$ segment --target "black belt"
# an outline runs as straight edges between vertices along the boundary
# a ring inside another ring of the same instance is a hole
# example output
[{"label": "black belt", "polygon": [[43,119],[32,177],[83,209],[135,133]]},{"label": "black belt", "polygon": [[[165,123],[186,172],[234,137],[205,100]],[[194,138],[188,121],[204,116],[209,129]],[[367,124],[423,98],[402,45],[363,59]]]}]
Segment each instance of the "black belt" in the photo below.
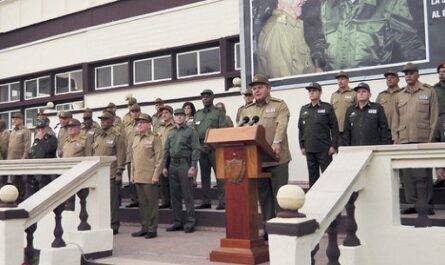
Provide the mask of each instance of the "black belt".
[{"label": "black belt", "polygon": [[189,163],[189,159],[187,158],[171,158],[171,162],[175,164],[188,163]]}]

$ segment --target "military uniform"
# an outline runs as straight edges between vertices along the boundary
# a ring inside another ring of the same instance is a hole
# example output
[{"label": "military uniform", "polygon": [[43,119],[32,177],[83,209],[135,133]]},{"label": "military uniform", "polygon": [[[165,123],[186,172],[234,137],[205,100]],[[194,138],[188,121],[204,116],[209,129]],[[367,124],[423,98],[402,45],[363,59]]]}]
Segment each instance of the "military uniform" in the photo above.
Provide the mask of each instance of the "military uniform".
[{"label": "military uniform", "polygon": [[22,125],[18,127],[14,127],[11,131],[9,140],[8,153],[7,159],[9,160],[14,159],[24,159],[28,158],[29,150],[30,152],[31,140],[31,131],[23,125]]},{"label": "military uniform", "polygon": [[311,57],[311,52],[305,40],[303,20],[294,18],[282,10],[276,9],[263,27],[259,36],[258,47],[259,71],[272,78],[290,76],[314,72],[315,70]]},{"label": "military uniform", "polygon": [[331,99],[330,102],[334,109],[338,121],[339,133],[343,133],[344,128],[345,114],[347,109],[351,106],[357,103],[356,94],[356,93],[353,89],[349,88],[341,92],[341,90],[340,89],[336,91],[331,95]]},{"label": "military uniform", "polygon": [[[304,149],[309,173],[309,187],[312,187],[313,185],[318,179],[320,175],[320,168],[323,173],[332,160],[332,155],[328,154],[331,147],[338,148],[338,123],[332,106],[327,103],[319,101],[318,104],[309,103],[301,108],[298,124],[300,149]],[[308,86],[307,89],[315,87],[313,86]],[[317,84],[320,88],[320,92],[322,87]]]},{"label": "military uniform", "polygon": [[325,51],[327,58],[328,69],[360,68],[359,67],[387,64],[395,62],[393,56],[394,52],[393,47],[398,47],[401,58],[396,58],[402,61],[408,61],[417,60],[425,58],[425,46],[419,37],[406,0],[357,0],[353,1],[337,0],[323,0],[321,10],[321,18],[323,26],[324,35],[328,44]]},{"label": "military uniform", "polygon": [[436,93],[438,100],[438,109],[439,114],[440,114],[445,112],[445,86],[444,86],[439,82],[434,85],[434,89]]},{"label": "military uniform", "polygon": [[[209,107],[198,110],[194,116],[195,126],[198,133],[199,139],[201,146],[201,153],[199,158],[201,174],[201,183],[203,194],[202,205],[209,206],[211,202],[210,198],[211,174],[212,167],[215,173],[216,166],[215,157],[215,151],[211,149],[207,150],[203,148],[207,130],[213,128],[226,128],[224,112],[219,110],[213,104]],[[217,183],[219,206],[225,206],[224,195],[224,181],[217,179]],[[208,93],[207,90],[202,91]]]},{"label": "military uniform", "polygon": [[[153,129],[155,132],[160,125],[162,121],[161,118],[161,111],[158,111],[152,115],[152,123]],[[163,100],[160,98],[156,98],[154,102],[155,104],[156,105],[161,104],[161,105],[163,104]]]},{"label": "military uniform", "polygon": [[[243,117],[247,116],[250,118],[257,116],[259,117],[258,125],[264,126],[265,130],[265,137],[267,142],[271,145],[276,143],[281,145],[281,150],[278,162],[262,162],[263,171],[273,174],[270,179],[258,179],[258,185],[259,201],[264,222],[275,217],[277,212],[281,209],[278,204],[276,199],[276,195],[280,187],[288,183],[289,175],[288,165],[291,159],[288,143],[287,130],[290,114],[289,110],[284,100],[268,96],[265,100],[264,104],[260,105],[256,103],[249,104],[240,115]],[[251,85],[252,85],[256,79],[255,77]]]},{"label": "military uniform", "polygon": [[[68,137],[68,133],[66,125],[62,127],[60,127],[58,133],[57,132],[58,146],[58,154],[61,156],[63,156],[63,154],[61,154],[62,150],[63,147],[65,142]],[[72,113],[67,111],[61,111],[58,116],[60,120],[60,118],[65,119],[72,119]],[[60,123],[59,126],[61,126]]]},{"label": "military uniform", "polygon": [[[188,177],[188,172],[191,167],[197,167],[197,162],[200,155],[200,146],[198,134],[195,129],[188,126],[185,124],[175,126],[169,130],[168,136],[164,146],[163,162],[164,168],[168,168],[170,187],[171,200],[173,211],[173,228],[167,231],[174,231],[184,226],[185,229],[193,230],[196,223],[193,196],[193,178]],[[183,225],[182,210],[182,201],[183,199],[186,209],[185,223]],[[182,109],[176,109],[175,114],[181,113],[185,115]]]},{"label": "military uniform", "polygon": [[[94,136],[94,142],[92,148],[92,154],[95,156],[116,156],[116,161],[113,161],[110,167],[110,185],[111,207],[111,226],[115,234],[118,230],[120,225],[119,216],[119,200],[118,196],[119,192],[119,186],[115,178],[117,174],[121,176],[124,169],[126,156],[125,140],[121,133],[121,130],[113,126],[106,130],[99,129]],[[113,119],[112,113],[105,111],[100,118]]]},{"label": "military uniform", "polygon": [[[137,133],[135,136],[132,144],[131,169],[133,181],[136,187],[137,194],[139,201],[140,215],[142,228],[141,233],[150,233],[156,236],[158,223],[158,209],[159,189],[158,184],[162,169],[161,165],[163,149],[160,137],[151,132],[148,132],[143,134]],[[151,122],[151,117],[146,114],[141,114],[137,120],[146,120],[147,122]]]},{"label": "military uniform", "polygon": [[10,132],[6,129],[5,129],[1,132],[0,133],[0,159],[3,160],[7,159],[9,142],[10,134]]},{"label": "military uniform", "polygon": [[87,138],[84,136],[79,134],[75,137],[69,137],[65,143],[63,147],[63,157],[80,157],[87,156]]},{"label": "military uniform", "polygon": [[394,96],[402,90],[401,88],[396,88],[398,89],[392,90],[388,89],[379,93],[376,99],[376,103],[380,104],[383,107],[386,118],[387,118],[388,124],[390,126],[392,122],[392,118],[394,109]]},{"label": "military uniform", "polygon": [[441,114],[438,119],[432,135],[431,142],[445,142],[445,114]]}]

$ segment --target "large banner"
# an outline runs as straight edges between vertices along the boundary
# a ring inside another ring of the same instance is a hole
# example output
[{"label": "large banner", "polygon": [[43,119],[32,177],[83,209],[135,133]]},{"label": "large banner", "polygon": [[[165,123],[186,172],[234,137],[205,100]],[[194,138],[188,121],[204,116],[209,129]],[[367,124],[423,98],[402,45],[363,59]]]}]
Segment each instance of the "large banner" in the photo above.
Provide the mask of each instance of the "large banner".
[{"label": "large banner", "polygon": [[366,79],[383,78],[382,74],[389,69],[399,71],[406,62],[414,62],[425,72],[433,72],[439,63],[445,62],[445,0],[242,0],[243,4],[243,33],[246,76],[247,83],[255,73],[264,73],[271,79],[273,86],[300,86],[308,82],[317,81],[324,83],[334,79],[335,73],[341,70],[347,71],[351,77]]}]

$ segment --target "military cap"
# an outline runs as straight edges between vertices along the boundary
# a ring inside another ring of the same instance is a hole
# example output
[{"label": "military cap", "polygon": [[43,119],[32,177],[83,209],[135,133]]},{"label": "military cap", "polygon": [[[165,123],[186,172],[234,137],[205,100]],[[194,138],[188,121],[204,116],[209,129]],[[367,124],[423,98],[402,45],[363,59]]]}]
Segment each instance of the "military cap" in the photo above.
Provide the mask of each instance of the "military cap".
[{"label": "military cap", "polygon": [[161,107],[160,110],[160,111],[167,110],[171,113],[173,114],[173,108],[172,107],[168,105],[165,105]]},{"label": "military cap", "polygon": [[201,96],[206,94],[211,96],[214,95],[213,91],[210,89],[204,89],[200,94]]},{"label": "military cap", "polygon": [[48,126],[49,124],[46,120],[42,119],[37,119],[36,122],[36,128],[43,128]]},{"label": "military cap", "polygon": [[155,104],[158,103],[163,103],[163,100],[160,98],[156,98],[154,102]]},{"label": "military cap", "polygon": [[349,79],[349,77],[348,73],[344,72],[345,71],[341,71],[337,73],[335,78],[337,79],[341,77],[345,77],[345,78]]},{"label": "military cap", "polygon": [[17,112],[13,114],[12,117],[13,118],[18,118],[23,119],[23,117],[22,113],[18,112]]},{"label": "military cap", "polygon": [[72,113],[68,111],[60,111],[58,117],[61,118],[72,118]]},{"label": "military cap", "polygon": [[174,110],[174,115],[178,115],[181,114],[185,115],[185,113],[184,109],[180,108],[178,108]]},{"label": "military cap", "polygon": [[136,121],[143,120],[148,122],[152,122],[152,120],[151,116],[145,113],[141,113],[137,118],[135,118]]},{"label": "military cap", "polygon": [[369,91],[367,92],[370,92],[370,88],[368,84],[363,82],[359,83],[355,88],[354,86],[354,91],[356,91],[361,88],[363,88],[367,90]]},{"label": "military cap", "polygon": [[313,89],[319,89],[317,90],[322,91],[322,89],[321,85],[316,82],[312,82],[308,84],[305,88],[308,90],[312,88]]},{"label": "military cap", "polygon": [[92,119],[92,112],[88,111],[85,111],[83,114],[83,119]]},{"label": "military cap", "polygon": [[249,86],[252,86],[258,83],[262,84],[266,84],[266,85],[270,86],[270,83],[268,79],[265,75],[261,74],[258,74],[254,75],[254,76],[252,80],[249,84]]},{"label": "military cap", "polygon": [[102,115],[97,118],[102,119],[114,119],[115,116],[113,115],[114,114],[108,111],[103,111]]},{"label": "military cap", "polygon": [[130,108],[130,112],[140,112],[141,110],[140,106],[136,103],[134,103]]},{"label": "military cap", "polygon": [[137,102],[136,98],[132,97],[130,97],[125,100],[129,102],[127,104],[130,106],[136,104]]},{"label": "military cap", "polygon": [[390,70],[386,72],[385,71],[384,76],[385,78],[390,75],[397,77],[399,77],[397,72],[392,70]]},{"label": "military cap", "polygon": [[402,72],[405,73],[411,71],[418,72],[419,70],[418,66],[412,63],[408,63],[403,67]]},{"label": "military cap", "polygon": [[79,126],[80,128],[81,124],[80,121],[76,119],[71,119],[67,124],[66,126],[69,127],[74,127]]},{"label": "military cap", "polygon": [[438,65],[437,68],[437,72],[438,74],[441,68],[445,68],[445,63],[442,63]]},{"label": "military cap", "polygon": [[252,95],[252,89],[250,88],[246,88],[244,92],[244,93],[241,94],[245,95]]},{"label": "military cap", "polygon": [[107,106],[107,108],[116,108],[116,105],[112,102],[110,102]]}]

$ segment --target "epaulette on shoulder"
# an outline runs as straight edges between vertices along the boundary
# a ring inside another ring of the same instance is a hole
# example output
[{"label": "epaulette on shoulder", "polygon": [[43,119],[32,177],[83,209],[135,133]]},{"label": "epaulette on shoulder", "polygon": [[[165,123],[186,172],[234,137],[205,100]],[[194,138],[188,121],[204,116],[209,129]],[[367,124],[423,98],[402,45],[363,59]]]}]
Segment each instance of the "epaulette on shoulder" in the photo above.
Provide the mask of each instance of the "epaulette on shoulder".
[{"label": "epaulette on shoulder", "polygon": [[255,105],[255,102],[253,102],[251,103],[244,108],[248,108]]},{"label": "epaulette on shoulder", "polygon": [[283,99],[279,99],[277,98],[271,97],[271,101],[279,102],[283,102],[284,100]]},{"label": "epaulette on shoulder", "polygon": [[431,89],[434,87],[428,84],[424,83],[421,85],[426,88]]},{"label": "epaulette on shoulder", "polygon": [[119,136],[121,135],[121,131],[116,127],[113,127],[112,134],[118,137]]}]

